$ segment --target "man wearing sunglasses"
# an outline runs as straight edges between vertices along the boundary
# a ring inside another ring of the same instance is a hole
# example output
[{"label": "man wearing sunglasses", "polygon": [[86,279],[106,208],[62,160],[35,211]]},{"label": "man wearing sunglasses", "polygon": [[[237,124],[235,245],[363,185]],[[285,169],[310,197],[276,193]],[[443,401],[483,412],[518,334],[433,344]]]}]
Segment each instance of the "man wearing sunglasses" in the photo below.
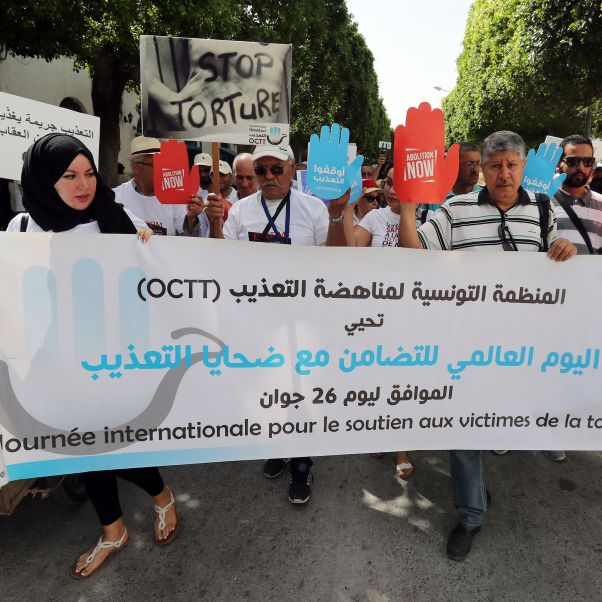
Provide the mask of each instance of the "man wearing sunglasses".
[{"label": "man wearing sunglasses", "polygon": [[[515,132],[501,131],[490,135],[483,143],[481,166],[485,180],[485,188],[480,191],[452,197],[417,231],[415,220],[415,205],[402,202],[398,244],[404,247],[443,250],[534,252],[547,250],[548,257],[555,261],[565,261],[576,253],[576,247],[568,240],[557,237],[555,217],[547,198],[538,201],[534,194],[523,189],[521,185],[526,158],[525,143]],[[479,532],[486,513],[489,496],[485,486],[482,450],[451,450],[450,455],[454,502],[459,514],[458,523],[450,533],[447,543],[447,554],[451,560],[463,561],[470,551],[473,537]]]},{"label": "man wearing sunglasses", "polygon": [[205,236],[209,227],[202,229],[195,226],[195,216],[190,213],[185,205],[171,205],[161,204],[154,194],[154,180],[153,175],[154,155],[160,152],[160,144],[159,139],[140,136],[134,138],[131,143],[130,161],[133,177],[130,181],[124,183],[114,189],[116,201],[122,204],[139,218],[145,221],[148,226],[155,234],[166,235]]},{"label": "man wearing sunglasses", "polygon": [[587,184],[595,166],[595,161],[592,142],[589,138],[578,135],[571,135],[564,139],[560,145],[563,150],[563,154],[558,166],[558,172],[566,174],[566,178],[554,197],[555,213],[558,225],[559,235],[566,238],[575,244],[578,254],[596,254],[602,247],[602,195],[593,191]]},{"label": "man wearing sunglasses", "polygon": [[[240,200],[231,207],[227,219],[222,226],[223,199],[220,195],[210,194],[208,198],[205,213],[210,222],[210,237],[266,243],[317,246],[328,244],[334,246],[346,246],[343,225],[343,209],[349,196],[349,191],[339,199],[333,201],[327,209],[323,202],[292,187],[292,182],[295,166],[295,158],[290,146],[261,145],[256,147],[253,156],[253,166],[258,186],[258,192]],[[282,474],[289,463],[290,472],[288,498],[291,504],[306,504],[310,499],[312,478],[310,470],[313,463],[310,457],[286,459],[268,459],[264,466],[264,476],[270,480]]]}]

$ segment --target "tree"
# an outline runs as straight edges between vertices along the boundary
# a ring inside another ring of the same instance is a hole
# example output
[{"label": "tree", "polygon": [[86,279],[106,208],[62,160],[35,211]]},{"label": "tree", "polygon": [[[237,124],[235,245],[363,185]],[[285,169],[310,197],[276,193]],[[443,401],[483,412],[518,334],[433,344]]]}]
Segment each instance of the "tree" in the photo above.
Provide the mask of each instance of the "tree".
[{"label": "tree", "polygon": [[239,3],[232,0],[214,0],[199,7],[199,3],[192,0],[161,2],[134,0],[88,1],[76,0],[48,0],[41,2],[34,0],[6,0],[3,4],[3,18],[0,22],[0,41],[11,54],[42,58],[49,61],[60,56],[66,56],[74,59],[76,67],[86,69],[92,78],[92,101],[94,113],[101,119],[99,158],[99,170],[108,183],[116,185],[121,99],[126,86],[139,87],[139,35],[148,34],[199,37],[220,37],[236,35],[237,10],[242,10]]},{"label": "tree", "polygon": [[94,113],[101,118],[100,171],[109,183],[116,183],[121,99],[125,88],[139,88],[139,35],[144,34],[289,43],[293,44],[292,103],[292,144],[297,152],[306,147],[310,135],[326,123],[337,121],[350,128],[353,138],[361,149],[373,149],[374,140],[389,139],[389,123],[382,101],[378,96],[372,55],[351,19],[344,0],[299,0],[291,11],[290,3],[280,0],[215,0],[201,4],[196,0],[174,0],[167,2],[132,0],[91,1],[75,0],[5,0],[0,28],[0,41],[11,54],[52,59],[62,56],[74,58],[77,67],[87,69],[92,79],[92,100]]},{"label": "tree", "polygon": [[[577,3],[563,3],[558,0],[508,0],[503,3],[492,0],[475,0],[470,11],[461,54],[458,60],[458,82],[443,103],[447,124],[448,142],[467,140],[479,142],[491,132],[502,129],[510,129],[521,133],[527,142],[534,145],[548,134],[563,136],[584,130],[585,108],[600,96],[602,81],[597,59],[601,42],[600,0],[582,0]],[[594,103],[594,124],[598,129],[600,120],[599,103]]]}]

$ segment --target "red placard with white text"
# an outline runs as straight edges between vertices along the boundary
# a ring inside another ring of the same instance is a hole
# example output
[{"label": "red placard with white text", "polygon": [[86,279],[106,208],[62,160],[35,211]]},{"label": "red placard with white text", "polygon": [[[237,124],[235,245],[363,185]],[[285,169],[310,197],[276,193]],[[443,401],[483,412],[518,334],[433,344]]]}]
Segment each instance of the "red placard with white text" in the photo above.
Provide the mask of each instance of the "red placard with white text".
[{"label": "red placard with white text", "polygon": [[397,126],[395,133],[394,156],[394,186],[396,194],[402,202],[437,204],[442,203],[457,179],[459,163],[459,145],[453,144],[445,154],[445,130],[443,114],[440,109],[432,109],[427,102],[420,104],[418,108],[407,109],[406,124]]},{"label": "red placard with white text", "polygon": [[200,183],[198,166],[189,167],[187,148],[184,142],[173,140],[168,140],[161,143],[161,152],[155,155],[153,171],[155,196],[163,204],[188,204],[190,195],[197,195]]}]

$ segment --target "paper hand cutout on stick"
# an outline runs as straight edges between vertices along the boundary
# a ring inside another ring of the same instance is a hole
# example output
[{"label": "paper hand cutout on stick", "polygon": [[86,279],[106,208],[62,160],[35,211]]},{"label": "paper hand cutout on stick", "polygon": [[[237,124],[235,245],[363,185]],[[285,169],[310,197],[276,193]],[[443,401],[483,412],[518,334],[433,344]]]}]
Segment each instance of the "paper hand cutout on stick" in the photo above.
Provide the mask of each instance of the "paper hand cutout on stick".
[{"label": "paper hand cutout on stick", "polygon": [[440,109],[432,110],[429,103],[420,103],[418,108],[408,108],[405,126],[399,124],[395,131],[394,158],[394,184],[395,192],[402,202],[437,204],[442,203],[457,179],[459,163],[459,145],[455,144],[451,146],[445,156],[445,131],[443,114]]},{"label": "paper hand cutout on stick", "polygon": [[543,193],[552,197],[566,178],[566,174],[562,174],[555,178],[555,170],[562,155],[562,148],[557,147],[555,143],[549,144],[541,143],[536,153],[534,149],[530,149],[523,175],[522,186],[527,190],[537,193]]},{"label": "paper hand cutout on stick", "polygon": [[341,197],[346,191],[357,174],[363,161],[363,155],[358,155],[351,163],[347,164],[347,156],[349,140],[349,130],[334,123],[330,129],[327,125],[322,126],[320,137],[313,133],[310,139],[310,145],[307,174],[307,187],[317,196],[325,200],[331,200]]},{"label": "paper hand cutout on stick", "polygon": [[185,143],[174,140],[168,140],[161,143],[161,152],[155,155],[153,171],[155,196],[163,204],[187,204],[190,196],[197,194],[200,183],[198,165],[189,170],[188,154]]}]

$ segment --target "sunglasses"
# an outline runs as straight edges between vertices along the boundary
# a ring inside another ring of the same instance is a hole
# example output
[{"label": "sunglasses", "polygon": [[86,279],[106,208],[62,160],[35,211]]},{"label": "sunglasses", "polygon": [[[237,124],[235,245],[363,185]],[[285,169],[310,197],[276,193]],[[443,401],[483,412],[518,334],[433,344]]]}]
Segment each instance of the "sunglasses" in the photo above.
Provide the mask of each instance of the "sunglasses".
[{"label": "sunglasses", "polygon": [[255,174],[259,176],[263,176],[267,175],[268,171],[275,176],[279,176],[283,174],[284,170],[284,166],[280,165],[272,165],[268,167],[266,166],[255,166],[254,169]]},{"label": "sunglasses", "polygon": [[514,241],[511,233],[503,215],[502,216],[502,221],[498,229],[498,237],[501,239],[503,251],[518,251],[518,250]]},{"label": "sunglasses", "polygon": [[369,202],[377,203],[378,204],[380,200],[380,195],[373,196],[371,195],[367,195],[367,194],[362,196],[363,199]]},{"label": "sunglasses", "polygon": [[583,163],[584,167],[588,168],[592,167],[595,163],[596,159],[593,157],[587,157],[569,156],[562,159],[568,167],[578,167],[579,163]]}]

